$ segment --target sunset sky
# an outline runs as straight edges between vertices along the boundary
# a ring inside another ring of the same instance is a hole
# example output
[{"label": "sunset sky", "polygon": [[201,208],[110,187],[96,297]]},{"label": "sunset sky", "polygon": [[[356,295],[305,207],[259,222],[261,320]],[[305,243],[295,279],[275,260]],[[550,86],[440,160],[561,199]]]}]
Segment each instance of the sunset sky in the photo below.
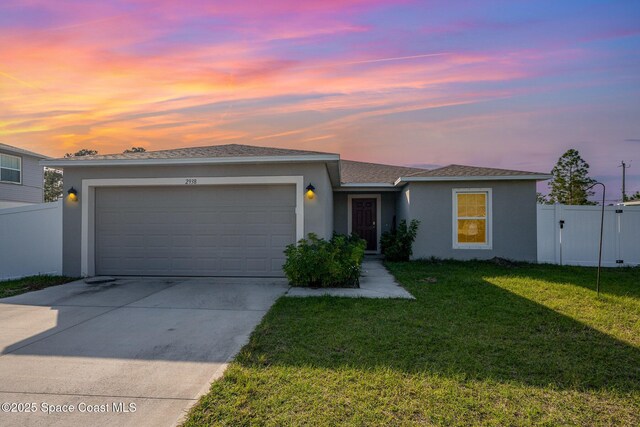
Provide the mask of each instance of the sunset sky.
[{"label": "sunset sky", "polygon": [[3,0],[0,4],[0,142],[55,156],[89,147],[105,154],[135,146],[156,149],[235,143],[339,152],[343,158],[406,165],[442,165],[457,163],[548,172],[562,152],[576,147],[591,165],[592,175],[605,181],[613,199],[620,196],[620,160],[632,161],[627,190],[640,190],[640,1],[517,1],[281,0],[277,1],[61,0]]}]

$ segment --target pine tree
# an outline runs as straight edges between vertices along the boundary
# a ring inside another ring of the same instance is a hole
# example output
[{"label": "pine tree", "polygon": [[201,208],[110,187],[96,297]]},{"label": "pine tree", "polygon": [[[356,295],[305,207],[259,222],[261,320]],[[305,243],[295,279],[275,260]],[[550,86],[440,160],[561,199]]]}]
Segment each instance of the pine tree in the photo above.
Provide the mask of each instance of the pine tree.
[{"label": "pine tree", "polygon": [[549,184],[551,190],[549,194],[549,201],[553,203],[559,203],[569,205],[592,205],[596,203],[587,199],[595,193],[588,188],[597,181],[588,176],[589,164],[584,161],[577,150],[573,149],[568,149],[559,159],[552,171],[553,178]]}]

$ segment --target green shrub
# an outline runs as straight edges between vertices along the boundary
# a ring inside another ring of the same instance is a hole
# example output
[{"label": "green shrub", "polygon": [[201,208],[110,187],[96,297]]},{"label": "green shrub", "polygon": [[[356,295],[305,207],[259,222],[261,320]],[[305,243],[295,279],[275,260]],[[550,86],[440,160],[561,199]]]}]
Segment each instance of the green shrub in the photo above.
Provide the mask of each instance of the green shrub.
[{"label": "green shrub", "polygon": [[292,286],[321,287],[357,287],[361,271],[361,266],[367,242],[355,235],[349,236],[334,234],[331,240],[322,239],[311,232],[306,239],[302,239],[296,244],[288,245],[285,251],[286,261],[283,267],[285,274]]},{"label": "green shrub", "polygon": [[413,219],[408,226],[406,220],[402,220],[395,231],[383,233],[380,240],[381,251],[387,261],[409,261],[410,258],[413,252],[412,245],[415,240],[420,222],[421,221]]}]

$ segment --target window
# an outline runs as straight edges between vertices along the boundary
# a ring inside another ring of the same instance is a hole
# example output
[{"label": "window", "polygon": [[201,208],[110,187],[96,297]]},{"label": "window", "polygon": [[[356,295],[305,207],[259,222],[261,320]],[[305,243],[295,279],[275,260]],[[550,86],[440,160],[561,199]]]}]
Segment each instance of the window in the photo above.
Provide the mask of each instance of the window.
[{"label": "window", "polygon": [[453,245],[454,249],[491,249],[491,189],[453,189]]},{"label": "window", "polygon": [[5,154],[0,154],[0,181],[5,182],[16,183],[21,184],[21,159],[22,158]]}]

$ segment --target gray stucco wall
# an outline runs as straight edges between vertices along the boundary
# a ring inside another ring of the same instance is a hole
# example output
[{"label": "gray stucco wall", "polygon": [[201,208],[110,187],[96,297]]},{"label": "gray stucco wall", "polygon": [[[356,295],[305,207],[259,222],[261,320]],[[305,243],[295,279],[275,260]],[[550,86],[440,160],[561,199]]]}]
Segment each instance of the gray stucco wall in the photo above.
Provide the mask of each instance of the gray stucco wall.
[{"label": "gray stucco wall", "polygon": [[377,193],[367,192],[334,192],[333,203],[334,203],[333,216],[333,228],[336,233],[344,234],[348,234],[348,194],[381,194],[381,215],[382,219],[381,226],[381,232],[390,231],[393,225],[393,218],[396,213],[396,204],[397,194],[394,192],[381,192]]},{"label": "gray stucco wall", "polygon": [[[322,195],[323,203],[322,203],[324,219],[324,228],[329,235],[325,234],[326,237],[330,237],[333,232],[334,228],[334,198],[331,190],[333,186],[330,180],[328,170],[327,172],[325,167],[326,174],[320,176],[322,176],[323,181],[321,185],[323,189],[327,189],[328,193]],[[331,193],[330,197],[327,196]],[[305,185],[306,187],[306,180]]]},{"label": "gray stucco wall", "polygon": [[43,167],[39,165],[39,159],[28,155],[14,153],[0,149],[0,153],[6,154],[22,158],[22,184],[0,182],[0,201],[31,203],[43,203]]},{"label": "gray stucco wall", "polygon": [[[535,181],[461,181],[459,182],[445,182],[411,183],[406,185],[398,195],[397,204],[398,221],[402,219],[419,219],[421,223],[414,247],[414,259],[430,257],[462,259],[489,259],[496,256],[510,259],[535,262],[537,258],[536,189]],[[452,190],[456,188],[492,188],[493,228],[492,232],[493,242],[492,249],[453,249]]]},{"label": "gray stucco wall", "polygon": [[81,274],[81,206],[84,196],[82,192],[82,179],[93,179],[179,177],[189,178],[208,177],[260,176],[304,176],[304,186],[312,183],[316,189],[316,197],[312,200],[305,198],[304,213],[304,233],[315,233],[322,237],[329,238],[333,230],[333,193],[327,170],[323,163],[290,163],[286,164],[222,165],[166,166],[108,167],[66,167],[64,171],[64,195],[71,186],[78,190],[79,202],[72,202],[65,198],[63,213],[63,271],[65,275],[77,276]]}]

